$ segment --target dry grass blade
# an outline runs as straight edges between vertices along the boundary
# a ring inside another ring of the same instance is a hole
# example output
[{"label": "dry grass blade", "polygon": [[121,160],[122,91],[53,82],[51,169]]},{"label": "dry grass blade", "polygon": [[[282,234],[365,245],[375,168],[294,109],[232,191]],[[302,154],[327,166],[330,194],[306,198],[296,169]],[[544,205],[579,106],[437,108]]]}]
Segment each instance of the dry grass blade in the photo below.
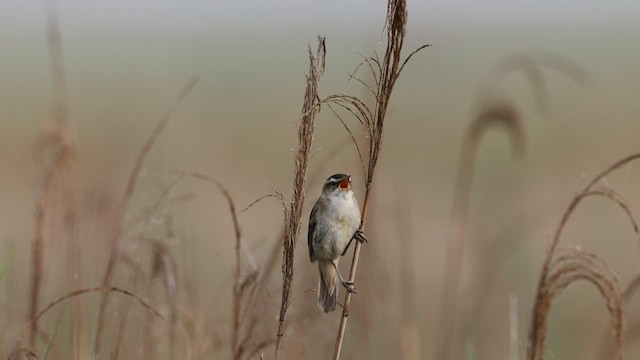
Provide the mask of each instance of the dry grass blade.
[{"label": "dry grass blade", "polygon": [[575,282],[582,280],[592,283],[598,290],[605,300],[607,308],[610,314],[612,327],[616,341],[617,349],[615,358],[621,360],[625,359],[624,348],[624,331],[623,296],[619,283],[618,277],[610,266],[595,255],[574,249],[566,254],[560,256],[551,265],[549,275],[545,280],[542,290],[536,302],[536,308],[539,312],[532,325],[537,336],[530,338],[528,360],[540,360],[545,359],[547,322],[551,309],[552,303],[562,291]]},{"label": "dry grass blade", "polygon": [[135,299],[145,308],[152,312],[156,316],[164,320],[164,317],[148,303],[137,295],[127,290],[112,286],[108,286],[104,287],[97,287],[77,290],[67,294],[51,302],[43,309],[35,314],[25,325],[25,329],[32,326],[33,323],[37,323],[38,319],[54,307],[68,299],[84,294],[92,292],[110,293],[113,292],[126,295]]},{"label": "dry grass blade", "polygon": [[442,295],[440,315],[442,318],[440,322],[442,338],[436,351],[438,358],[448,359],[456,321],[455,317],[465,239],[465,234],[473,173],[478,146],[481,138],[491,128],[495,126],[501,126],[506,129],[512,142],[513,153],[517,155],[524,153],[524,135],[519,114],[516,108],[508,102],[495,102],[485,104],[469,127],[464,139],[455,186],[454,197],[448,241],[446,245],[445,269],[443,281],[445,285]]},{"label": "dry grass blade", "polygon": [[306,77],[307,82],[302,110],[303,115],[299,125],[298,134],[299,145],[295,158],[295,171],[293,195],[289,207],[285,207],[285,220],[282,267],[283,281],[281,301],[274,357],[277,360],[280,356],[285,327],[285,319],[291,295],[291,289],[293,281],[294,252],[297,241],[299,235],[303,204],[305,199],[307,167],[316,120],[316,116],[320,107],[320,101],[318,93],[318,89],[320,78],[323,72],[326,52],[324,37],[318,37],[318,47],[315,54],[308,50],[310,63],[309,72]]},{"label": "dry grass blade", "polygon": [[[108,287],[111,283],[121,241],[125,215],[129,205],[130,200],[135,190],[144,161],[158,138],[168,124],[177,108],[191,92],[200,78],[194,76],[185,85],[178,94],[173,103],[169,107],[141,148],[138,154],[128,178],[127,184],[121,200],[114,220],[109,239],[111,247],[107,262],[107,266],[103,278],[103,284]],[[101,345],[101,338],[105,320],[109,291],[103,297],[100,304],[93,352],[98,355]]]}]

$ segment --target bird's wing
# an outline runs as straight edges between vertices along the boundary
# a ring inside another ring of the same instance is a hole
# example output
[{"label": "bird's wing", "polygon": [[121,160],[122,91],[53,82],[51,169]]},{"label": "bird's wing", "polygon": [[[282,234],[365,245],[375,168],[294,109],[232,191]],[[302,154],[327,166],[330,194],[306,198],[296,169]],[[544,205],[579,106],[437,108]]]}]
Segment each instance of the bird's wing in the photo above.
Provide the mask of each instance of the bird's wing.
[{"label": "bird's wing", "polygon": [[310,260],[313,263],[316,259],[316,255],[313,249],[313,240],[315,236],[321,234],[316,234],[317,228],[317,212],[319,211],[320,203],[321,202],[317,201],[314,206],[311,212],[309,221],[308,236],[308,244]]}]

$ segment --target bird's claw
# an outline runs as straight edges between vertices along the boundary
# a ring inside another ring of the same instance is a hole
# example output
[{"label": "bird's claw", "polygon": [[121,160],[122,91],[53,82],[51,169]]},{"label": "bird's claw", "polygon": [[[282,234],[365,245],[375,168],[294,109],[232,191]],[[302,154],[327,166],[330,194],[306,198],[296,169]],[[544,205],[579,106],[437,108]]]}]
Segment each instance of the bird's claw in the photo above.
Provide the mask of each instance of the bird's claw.
[{"label": "bird's claw", "polygon": [[352,293],[357,293],[357,291],[353,282],[351,281],[342,281],[342,284],[345,288],[347,292]]},{"label": "bird's claw", "polygon": [[354,233],[354,238],[360,242],[361,243],[368,243],[368,241],[364,234],[362,230],[357,230],[355,234]]}]

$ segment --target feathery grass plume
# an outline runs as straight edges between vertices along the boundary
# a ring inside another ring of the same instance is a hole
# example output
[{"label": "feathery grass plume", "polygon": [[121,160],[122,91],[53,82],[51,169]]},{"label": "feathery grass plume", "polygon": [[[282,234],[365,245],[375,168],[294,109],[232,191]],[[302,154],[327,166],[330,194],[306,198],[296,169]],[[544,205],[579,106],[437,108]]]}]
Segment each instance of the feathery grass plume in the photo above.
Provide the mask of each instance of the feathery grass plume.
[{"label": "feathery grass plume", "polygon": [[[377,163],[382,147],[383,130],[387,109],[395,83],[399,77],[404,67],[415,54],[430,45],[424,45],[411,52],[403,61],[401,57],[404,39],[406,34],[407,12],[405,0],[389,0],[387,6],[387,13],[385,27],[387,31],[387,41],[385,53],[382,62],[377,56],[364,58],[362,63],[356,68],[356,72],[362,65],[366,64],[371,72],[375,86],[370,86],[353,73],[349,78],[354,79],[364,86],[374,96],[375,102],[373,109],[358,97],[345,94],[332,95],[323,99],[323,103],[337,105],[355,117],[363,127],[368,141],[367,147],[368,155],[365,173],[365,196],[362,208],[360,231],[364,229],[372,184]],[[343,310],[335,344],[333,359],[338,359],[342,348],[352,294],[347,292],[343,305]],[[356,241],[349,279],[352,283],[355,278],[361,246],[360,242]],[[332,111],[339,119],[350,135],[356,147],[364,170],[365,166],[361,152],[352,132],[335,110],[330,107]]]},{"label": "feathery grass plume", "polygon": [[[171,119],[173,114],[177,108],[189,94],[198,82],[198,77],[192,77],[181,90],[174,101],[148,137],[139,152],[130,173],[125,190],[120,201],[112,227],[109,239],[110,243],[110,249],[103,281],[103,286],[110,286],[113,276],[123,234],[123,228],[125,221],[125,215],[136,187],[140,172],[145,159],[158,138]],[[100,303],[93,351],[94,355],[99,354],[102,334],[104,330],[104,326],[109,292],[106,292],[103,296]]]},{"label": "feathery grass plume", "polygon": [[316,116],[320,109],[320,101],[318,93],[318,89],[320,78],[324,71],[326,50],[325,45],[325,38],[318,36],[318,47],[314,55],[309,47],[308,51],[310,64],[309,72],[306,76],[306,86],[301,119],[299,124],[298,133],[299,146],[295,158],[295,172],[293,194],[289,208],[285,207],[285,223],[283,245],[282,272],[283,280],[281,301],[276,339],[274,358],[279,360],[282,346],[282,340],[285,330],[285,319],[291,296],[291,289],[293,281],[293,272],[295,248],[299,236],[303,205],[305,199],[307,166],[316,120]]},{"label": "feathery grass plume", "polygon": [[543,289],[536,300],[535,308],[537,312],[532,325],[536,336],[530,338],[528,360],[541,360],[545,358],[547,321],[553,302],[558,295],[570,285],[580,280],[588,281],[595,286],[606,301],[606,305],[611,317],[611,325],[616,339],[617,351],[615,358],[621,360],[625,359],[624,348],[624,331],[623,296],[618,277],[608,263],[595,255],[576,249],[572,249],[568,252],[561,255],[550,264],[548,276],[543,285]]},{"label": "feathery grass plume", "polygon": [[474,166],[480,139],[492,126],[502,126],[507,130],[512,143],[512,150],[515,155],[522,155],[524,151],[524,136],[519,112],[513,104],[505,101],[495,101],[484,104],[469,127],[463,141],[463,146],[459,162],[458,173],[455,184],[454,197],[449,234],[449,238],[446,244],[445,267],[440,315],[442,319],[438,322],[442,327],[440,331],[442,337],[436,350],[437,358],[448,359],[455,325],[455,317],[460,278],[462,256],[464,249],[465,232],[468,214],[469,203]]},{"label": "feathery grass plume", "polygon": [[[560,240],[563,231],[571,216],[574,212],[581,201],[590,196],[599,194],[612,200],[622,208],[631,220],[634,231],[639,234],[637,223],[631,213],[629,208],[619,195],[609,190],[599,192],[595,186],[607,176],[614,171],[627,164],[640,158],[640,153],[635,153],[619,160],[609,166],[604,170],[593,178],[573,199],[565,211],[546,252],[537,288],[536,300],[533,308],[531,326],[529,336],[529,345],[528,360],[535,360],[542,359],[544,355],[539,347],[544,345],[544,337],[546,333],[545,323],[547,308],[545,308],[547,299],[549,295],[548,286],[551,276],[554,255]],[[623,349],[619,346],[618,355]],[[621,345],[621,339],[617,341]]]}]

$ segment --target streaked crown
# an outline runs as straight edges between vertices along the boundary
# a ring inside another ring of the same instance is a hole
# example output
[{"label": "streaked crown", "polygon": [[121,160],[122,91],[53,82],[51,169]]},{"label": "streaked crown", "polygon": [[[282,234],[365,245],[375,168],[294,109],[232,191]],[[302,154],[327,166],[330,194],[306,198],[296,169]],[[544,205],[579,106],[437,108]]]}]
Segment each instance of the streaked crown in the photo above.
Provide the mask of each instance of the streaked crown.
[{"label": "streaked crown", "polygon": [[323,187],[323,191],[332,191],[339,187],[339,188],[344,189],[350,189],[351,183],[351,176],[344,174],[334,174],[327,179]]}]

